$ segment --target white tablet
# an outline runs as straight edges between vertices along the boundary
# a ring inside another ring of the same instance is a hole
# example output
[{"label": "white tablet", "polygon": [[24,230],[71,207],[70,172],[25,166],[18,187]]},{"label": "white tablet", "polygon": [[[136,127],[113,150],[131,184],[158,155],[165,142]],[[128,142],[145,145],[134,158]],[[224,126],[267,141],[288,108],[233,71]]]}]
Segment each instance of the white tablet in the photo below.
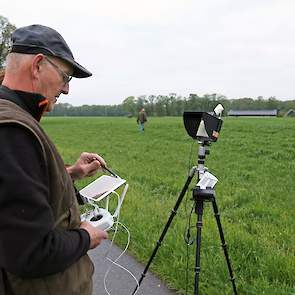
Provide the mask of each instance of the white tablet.
[{"label": "white tablet", "polygon": [[91,199],[94,199],[95,201],[99,201],[108,196],[109,194],[117,189],[125,183],[126,183],[126,180],[116,177],[104,175],[101,176],[88,185],[82,189],[80,190],[80,194],[84,197]]}]

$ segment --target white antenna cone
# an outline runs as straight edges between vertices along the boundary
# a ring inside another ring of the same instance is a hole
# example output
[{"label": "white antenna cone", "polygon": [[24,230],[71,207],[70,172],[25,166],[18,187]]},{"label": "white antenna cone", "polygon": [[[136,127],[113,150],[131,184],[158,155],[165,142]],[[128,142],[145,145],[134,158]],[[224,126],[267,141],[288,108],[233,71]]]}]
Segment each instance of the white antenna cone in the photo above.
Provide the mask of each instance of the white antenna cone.
[{"label": "white antenna cone", "polygon": [[205,126],[203,119],[202,119],[199,126],[196,136],[205,137],[209,137],[206,131]]}]

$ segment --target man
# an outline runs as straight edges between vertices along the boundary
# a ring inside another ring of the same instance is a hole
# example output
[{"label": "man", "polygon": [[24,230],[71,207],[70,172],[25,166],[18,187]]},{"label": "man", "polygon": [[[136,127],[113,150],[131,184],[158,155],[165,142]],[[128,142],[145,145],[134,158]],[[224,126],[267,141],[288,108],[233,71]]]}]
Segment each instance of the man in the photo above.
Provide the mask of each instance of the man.
[{"label": "man", "polygon": [[144,124],[147,120],[147,116],[145,112],[145,110],[143,107],[138,114],[137,120],[137,124],[139,124],[140,131],[143,132],[144,132]]},{"label": "man", "polygon": [[95,174],[98,169],[105,167],[105,160],[96,154],[83,153],[74,165],[66,168],[62,159],[54,145],[45,133],[39,123],[43,113],[52,110],[60,94],[68,94],[71,77],[81,78],[90,77],[91,73],[75,61],[70,49],[60,34],[51,28],[39,25],[33,25],[17,29],[12,35],[12,49],[7,58],[4,78],[0,90],[0,140],[1,144],[0,155],[1,166],[0,171],[0,294],[26,295],[63,294],[80,294],[90,295],[92,291],[92,283],[93,265],[86,252],[99,245],[102,239],[107,238],[107,234],[88,223],[80,221],[79,210],[72,181]]}]

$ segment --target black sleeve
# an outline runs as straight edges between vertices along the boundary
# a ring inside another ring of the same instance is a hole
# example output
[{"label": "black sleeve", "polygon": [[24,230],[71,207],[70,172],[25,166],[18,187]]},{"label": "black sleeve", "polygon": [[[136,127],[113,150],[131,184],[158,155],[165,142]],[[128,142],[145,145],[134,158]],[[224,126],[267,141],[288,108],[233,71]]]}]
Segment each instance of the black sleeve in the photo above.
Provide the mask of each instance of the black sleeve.
[{"label": "black sleeve", "polygon": [[76,261],[88,251],[90,242],[89,234],[82,229],[59,231],[54,228],[54,217],[48,200],[49,195],[47,175],[40,145],[35,137],[22,127],[14,125],[0,125],[0,132],[0,214],[0,267],[23,277],[40,277],[56,273],[64,270]]}]

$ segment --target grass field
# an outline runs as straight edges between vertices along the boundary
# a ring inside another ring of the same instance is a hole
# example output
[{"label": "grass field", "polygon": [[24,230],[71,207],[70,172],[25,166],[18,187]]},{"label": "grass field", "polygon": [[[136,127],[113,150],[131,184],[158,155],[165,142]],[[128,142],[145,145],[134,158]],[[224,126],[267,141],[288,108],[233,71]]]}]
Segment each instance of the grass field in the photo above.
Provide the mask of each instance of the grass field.
[{"label": "grass field", "polygon": [[[221,132],[220,139],[211,145],[210,154],[206,160],[206,166],[219,180],[216,189],[217,200],[224,232],[236,278],[239,294],[250,294],[285,295],[295,294],[295,119],[275,118],[225,118]],[[43,119],[42,125],[56,144],[66,163],[73,163],[82,151],[96,152],[103,156],[111,168],[128,181],[130,186],[121,213],[121,221],[130,228],[132,240],[128,250],[140,261],[147,262],[158,240],[187,177],[188,169],[197,164],[198,144],[188,137],[182,123],[182,118],[150,118],[144,134],[140,134],[134,118],[56,118],[52,117]],[[191,190],[197,181],[193,180],[189,192],[183,201],[158,253],[150,268],[181,294],[185,294],[186,280],[185,281],[187,248],[183,238],[188,213],[193,205],[191,198]],[[200,286],[201,294],[219,295],[233,294],[225,262],[215,221],[210,204],[205,205],[203,221]],[[188,247],[189,253],[189,294],[193,293],[193,269],[195,262],[195,244]],[[125,246],[126,235],[119,233],[117,242]],[[94,178],[77,183],[80,189]],[[194,213],[192,223],[195,224],[196,217]],[[191,235],[195,237],[195,228]]]}]

